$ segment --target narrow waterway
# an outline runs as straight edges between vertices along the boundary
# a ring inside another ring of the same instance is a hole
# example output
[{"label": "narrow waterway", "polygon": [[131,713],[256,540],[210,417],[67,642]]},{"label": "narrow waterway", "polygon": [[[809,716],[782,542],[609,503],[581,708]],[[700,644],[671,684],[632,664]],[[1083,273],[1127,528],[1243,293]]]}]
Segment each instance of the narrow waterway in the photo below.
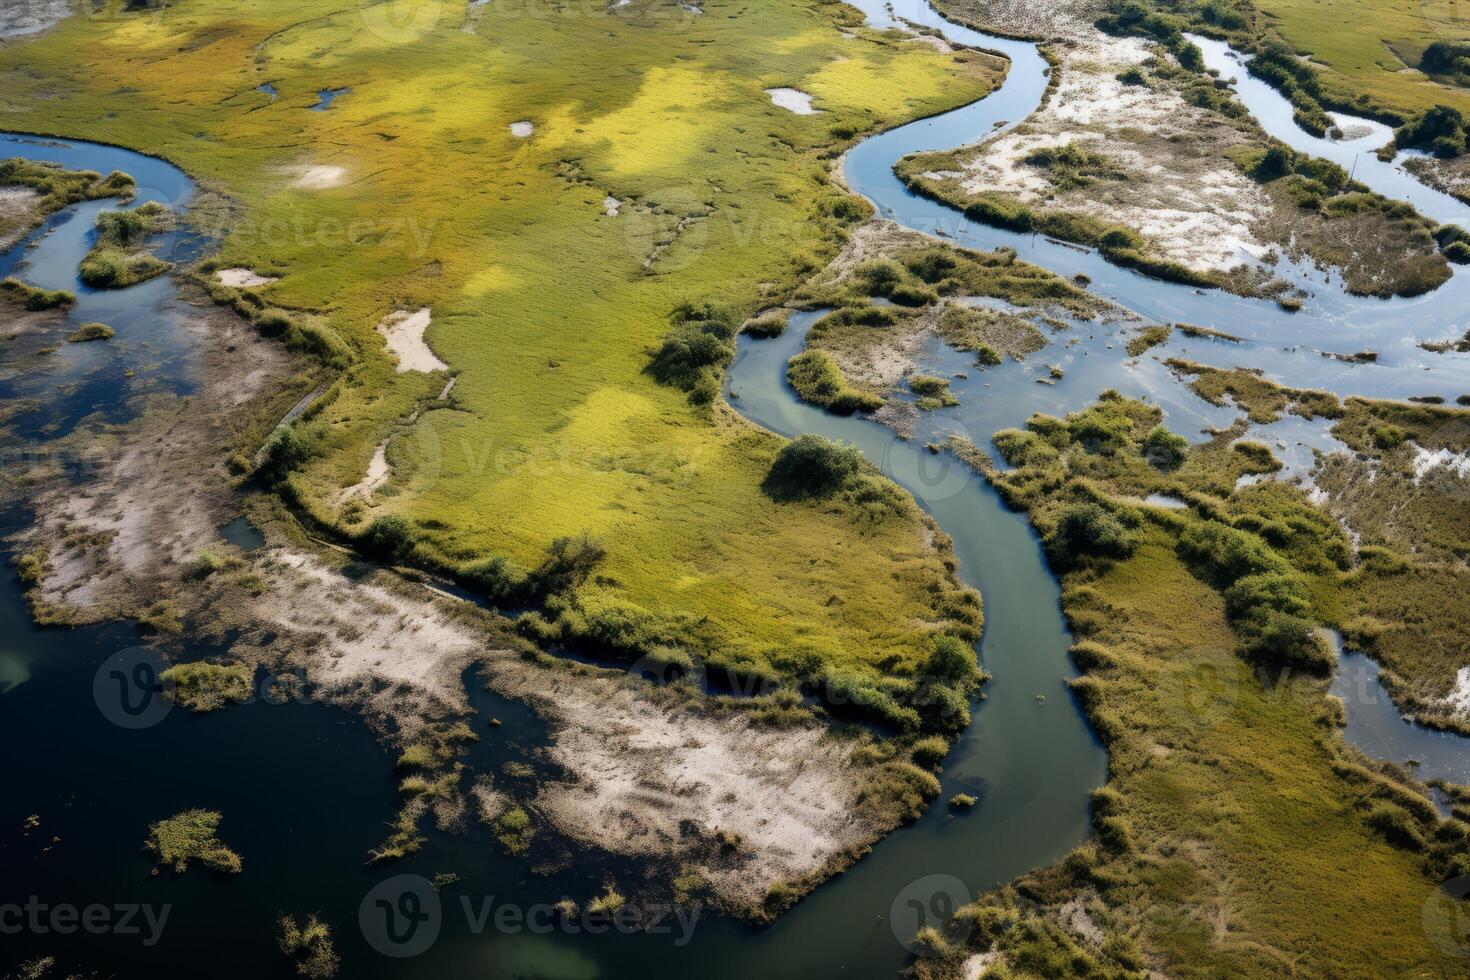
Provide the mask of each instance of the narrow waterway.
[{"label": "narrow waterway", "polygon": [[[1080,408],[1109,386],[1160,404],[1181,433],[1226,423],[1238,413],[1202,403],[1160,364],[1162,355],[1258,366],[1285,383],[1374,395],[1457,394],[1470,388],[1466,357],[1426,354],[1414,342],[1463,330],[1466,275],[1417,300],[1357,300],[1316,270],[1284,268],[1313,295],[1295,316],[1265,303],[1148,280],[1087,252],[969,222],[953,210],[907,192],[891,169],[904,154],[970,143],[1032,112],[1045,92],[1047,65],[1031,44],[990,37],[946,22],[921,0],[901,0],[894,9],[860,0],[873,23],[883,27],[895,16],[939,29],[954,41],[1004,52],[1013,62],[1004,87],[980,102],[865,140],[848,155],[847,178],[889,218],[981,248],[1011,245],[1025,258],[1065,275],[1086,272],[1096,291],[1153,320],[1197,322],[1241,336],[1240,345],[1175,337],[1152,357],[1127,359],[1115,326],[1081,323],[1029,362],[978,372],[967,358],[938,344],[926,354],[937,370],[970,374],[954,384],[961,406],[924,415],[919,437],[907,442],[868,419],[833,417],[797,401],[784,382],[785,361],[800,348],[815,314],[798,314],[782,338],[742,340],[727,382],[734,406],[754,421],[787,435],[809,432],[849,440],[918,499],[954,539],[962,574],[985,595],[987,622],[980,655],[994,679],[944,769],[943,796],[967,791],[981,802],[958,816],[939,804],[763,931],[710,918],[653,935],[593,934],[482,919],[485,903],[528,910],[569,895],[583,901],[600,890],[608,862],[569,849],[534,874],[525,859],[507,857],[477,822],[458,835],[432,831],[424,852],[385,868],[363,867],[363,856],[384,837],[397,797],[391,762],[355,716],[323,705],[257,703],[196,719],[176,710],[150,728],[120,728],[102,691],[139,638],[129,627],[50,631],[32,626],[10,566],[0,581],[0,739],[23,750],[7,766],[0,838],[0,902],[151,903],[173,909],[168,928],[156,945],[122,935],[25,936],[10,954],[63,954],[63,966],[141,977],[200,970],[240,978],[290,972],[273,944],[276,913],[318,911],[332,926],[346,976],[418,977],[813,976],[890,977],[906,963],[908,938],[955,903],[1060,856],[1088,835],[1087,793],[1104,779],[1106,757],[1064,685],[1073,673],[1054,580],[1027,523],[953,457],[921,450],[926,437],[965,431],[979,443],[1037,410],[1058,413]],[[0,397],[26,401],[11,431],[21,442],[53,439],[87,420],[124,421],[137,394],[189,391],[194,355],[168,278],[112,293],[94,293],[75,280],[99,202],[68,209],[0,259],[0,270],[80,295],[72,320],[99,319],[119,328],[116,342],[65,347],[43,371],[5,375]],[[358,925],[358,910],[375,886],[395,874],[460,874],[440,894],[435,941],[411,959],[381,957]],[[222,837],[246,858],[239,878],[151,876],[151,861],[138,850],[149,822],[193,805],[223,811]],[[193,185],[169,165],[128,151],[76,142],[4,136],[0,153],[135,174],[147,200],[186,203]],[[486,735],[468,760],[476,772],[498,773],[508,761],[537,767],[545,729],[525,707],[479,690],[470,677],[478,730]],[[1299,420],[1259,429],[1302,471],[1331,437]],[[1348,366],[1320,354],[1379,349],[1379,364]],[[1060,383],[1038,384],[1050,362],[1066,366]],[[183,236],[165,245],[184,259],[197,244]],[[231,523],[221,533],[254,544],[249,527]],[[1364,735],[1367,751],[1391,748]],[[39,827],[15,831],[34,812]]]}]

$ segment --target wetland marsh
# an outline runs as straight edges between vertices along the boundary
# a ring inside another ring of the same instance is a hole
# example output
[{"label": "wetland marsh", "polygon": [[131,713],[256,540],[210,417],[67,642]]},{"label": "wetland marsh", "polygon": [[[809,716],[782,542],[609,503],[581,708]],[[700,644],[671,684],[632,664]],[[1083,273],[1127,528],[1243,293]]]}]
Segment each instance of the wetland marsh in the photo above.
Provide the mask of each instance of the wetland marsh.
[{"label": "wetland marsh", "polygon": [[[1064,976],[1459,973],[1454,937],[1429,921],[1440,882],[1468,872],[1460,679],[1467,427],[1470,355],[1425,347],[1464,328],[1466,274],[1410,297],[1355,296],[1341,267],[1300,253],[1251,256],[1286,291],[1259,295],[1150,278],[1108,251],[996,226],[910,188],[904,159],[1006,138],[1055,98],[1056,51],[972,29],[917,1],[740,10],[647,2],[521,19],[493,4],[397,23],[267,2],[217,32],[222,5],[200,3],[66,20],[37,40],[0,45],[14,86],[0,123],[130,144],[178,163],[75,140],[5,135],[0,154],[135,177],[133,208],[160,200],[185,218],[146,247],[182,271],[107,291],[80,278],[104,200],[66,207],[5,252],[0,271],[77,298],[6,355],[7,540],[0,703],[8,743],[29,746],[13,777],[16,826],[0,850],[7,890],[50,904],[173,907],[159,939],[28,930],[0,968],[105,969],[119,975],[186,975],[230,947],[225,973],[580,977],[670,974]],[[1239,72],[1221,42],[1195,41],[1268,137],[1344,164],[1371,189],[1439,221],[1463,221],[1464,206],[1389,163],[1353,164],[1385,130],[1335,144],[1304,135],[1279,93]],[[218,836],[244,860],[240,875],[156,873],[141,846],[150,824],[194,807],[221,812]],[[247,694],[174,687],[155,726],[119,723],[106,679],[174,664],[249,680]],[[812,434],[857,448],[834,492],[785,497],[770,482],[789,439]],[[864,412],[839,416],[803,399],[787,363],[816,353]],[[430,942],[409,949],[375,912],[408,900],[435,908]],[[47,350],[50,339],[98,321],[114,339]],[[179,72],[224,68],[186,102],[171,98]],[[100,40],[119,63],[66,64],[77,43]],[[280,917],[312,914],[329,936],[281,932]],[[1237,591],[1227,560],[1271,582]],[[1377,659],[1325,647],[1324,625]]]}]

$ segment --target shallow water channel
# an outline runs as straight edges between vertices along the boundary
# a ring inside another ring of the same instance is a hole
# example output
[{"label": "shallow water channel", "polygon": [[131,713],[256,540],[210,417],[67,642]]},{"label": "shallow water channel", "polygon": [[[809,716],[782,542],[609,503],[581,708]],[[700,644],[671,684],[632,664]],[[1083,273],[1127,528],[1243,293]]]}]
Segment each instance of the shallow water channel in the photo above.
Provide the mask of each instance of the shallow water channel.
[{"label": "shallow water channel", "polygon": [[[1181,433],[1227,422],[1237,413],[1201,403],[1154,358],[1126,359],[1116,328],[1084,323],[1029,361],[982,372],[942,345],[927,352],[935,371],[970,373],[954,385],[961,406],[924,415],[917,438],[906,441],[868,419],[834,417],[795,400],[783,372],[817,314],[799,314],[779,339],[742,342],[727,382],[733,405],[750,419],[786,435],[810,432],[851,441],[919,500],[953,538],[963,576],[982,590],[987,611],[981,659],[994,677],[943,771],[943,797],[967,791],[981,802],[955,817],[941,803],[763,931],[725,920],[671,921],[655,935],[590,934],[534,913],[567,894],[583,902],[599,891],[609,863],[589,853],[568,852],[544,875],[502,852],[483,826],[453,836],[433,831],[423,852],[383,869],[363,866],[365,853],[382,840],[398,799],[390,759],[355,715],[322,704],[257,702],[199,718],[169,710],[142,724],[119,706],[117,685],[148,659],[128,625],[56,631],[32,625],[9,562],[0,576],[0,740],[11,747],[0,814],[0,903],[145,904],[170,911],[160,938],[116,932],[6,936],[0,969],[27,955],[55,953],[65,968],[102,968],[123,977],[207,971],[226,977],[291,976],[273,941],[276,915],[317,911],[331,925],[345,976],[502,976],[506,977],[894,975],[907,960],[906,940],[959,901],[1060,856],[1088,835],[1087,793],[1103,781],[1107,758],[1064,685],[1073,673],[1054,580],[1028,523],[952,456],[925,452],[923,442],[959,430],[984,447],[991,433],[1040,410],[1059,413],[1082,407],[1108,386],[1157,403]],[[865,140],[848,155],[847,180],[895,221],[982,249],[1011,244],[1025,258],[1065,275],[1086,272],[1096,291],[1149,318],[1214,326],[1246,339],[1231,346],[1176,336],[1156,355],[1259,366],[1287,383],[1393,397],[1470,390],[1470,359],[1419,352],[1401,324],[1454,324],[1466,304],[1466,275],[1415,301],[1359,300],[1313,269],[1287,269],[1313,293],[1302,313],[1289,315],[1268,304],[1156,282],[1107,264],[1093,253],[989,228],[905,190],[890,168],[904,154],[968,143],[1033,111],[1044,92],[1046,65],[1031,44],[990,37],[944,21],[920,0],[899,0],[896,15],[1013,59],[1004,87],[978,103]],[[195,357],[168,277],[122,291],[94,293],[75,279],[97,211],[116,203],[96,202],[66,210],[0,258],[0,272],[80,295],[70,320],[103,320],[119,330],[113,343],[63,346],[43,368],[0,375],[0,398],[26,401],[11,430],[20,445],[52,439],[87,421],[126,421],[141,393],[188,393]],[[195,805],[223,812],[222,838],[244,856],[245,873],[226,881],[200,870],[155,876],[140,846],[150,822]],[[386,878],[446,872],[462,875],[434,897],[433,940],[411,958],[382,957],[358,917]],[[117,148],[5,135],[0,152],[134,174],[148,199],[184,205],[194,189],[186,176],[165,163]],[[507,761],[535,765],[545,729],[525,706],[485,692],[467,676],[481,739],[467,761],[476,772],[498,772]],[[1331,446],[1330,436],[1310,428],[1278,432],[1306,467],[1309,445]],[[1319,354],[1370,346],[1383,353],[1377,365],[1344,365]],[[164,246],[186,261],[201,244],[182,234]],[[1065,364],[1066,376],[1056,385],[1037,384],[1048,362]],[[892,23],[877,0],[860,0],[874,24]],[[232,522],[221,533],[254,544],[249,526]],[[1369,733],[1359,745],[1399,751]],[[7,529],[26,518],[13,509]]]}]

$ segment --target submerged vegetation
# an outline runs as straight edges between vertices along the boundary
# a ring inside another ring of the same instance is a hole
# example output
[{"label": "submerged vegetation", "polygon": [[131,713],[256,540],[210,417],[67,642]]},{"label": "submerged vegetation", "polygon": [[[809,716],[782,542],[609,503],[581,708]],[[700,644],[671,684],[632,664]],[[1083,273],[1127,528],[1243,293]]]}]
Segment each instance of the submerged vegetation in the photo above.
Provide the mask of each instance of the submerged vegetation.
[{"label": "submerged vegetation", "polygon": [[222,818],[220,813],[201,809],[185,811],[150,826],[145,847],[157,857],[161,864],[170,866],[176,874],[184,873],[191,862],[197,862],[214,871],[236,875],[243,869],[240,856],[223,844],[215,834]]},{"label": "submerged vegetation", "polygon": [[340,961],[331,938],[330,927],[313,913],[306,916],[304,924],[298,924],[296,915],[282,915],[278,924],[278,942],[283,954],[290,958],[295,964],[299,974],[313,980],[328,980],[336,975],[340,966]]}]

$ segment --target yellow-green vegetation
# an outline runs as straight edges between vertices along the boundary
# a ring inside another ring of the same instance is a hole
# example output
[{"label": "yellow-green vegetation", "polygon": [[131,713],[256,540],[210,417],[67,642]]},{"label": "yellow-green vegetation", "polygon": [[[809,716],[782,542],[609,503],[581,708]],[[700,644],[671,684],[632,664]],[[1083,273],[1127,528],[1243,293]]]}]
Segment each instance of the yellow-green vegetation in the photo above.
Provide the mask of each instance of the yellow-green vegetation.
[{"label": "yellow-green vegetation", "polygon": [[1130,357],[1138,357],[1153,347],[1159,346],[1167,342],[1172,334],[1173,328],[1169,325],[1151,325],[1144,328],[1127,340],[1126,351]]},{"label": "yellow-green vegetation", "polygon": [[[345,369],[329,400],[290,427],[290,451],[270,457],[277,485],[307,519],[349,541],[379,517],[401,517],[412,536],[402,560],[463,574],[535,572],[553,541],[589,535],[604,551],[595,567],[566,578],[554,615],[565,635],[613,650],[634,634],[670,633],[715,663],[779,674],[811,662],[871,677],[916,666],[964,593],[910,503],[877,522],[841,504],[775,506],[760,487],[782,441],[655,378],[646,370],[677,309],[721,307],[737,322],[783,301],[801,276],[824,264],[866,209],[831,185],[830,160],[854,136],[970,101],[994,87],[1001,64],[980,52],[945,53],[862,27],[856,12],[837,3],[711,5],[694,17],[673,0],[638,0],[609,12],[573,5],[529,18],[512,9],[405,0],[423,19],[321,0],[192,1],[134,14],[112,0],[106,16],[69,18],[47,34],[0,48],[6,87],[0,126],[117,142],[166,157],[233,202],[222,232],[220,266],[270,270],[281,278],[256,303],[325,342],[324,357]],[[431,307],[427,343],[458,375],[452,398],[436,403],[443,375],[399,370],[374,327],[388,312]],[[342,513],[340,490],[358,482],[378,444],[392,433],[390,491]],[[824,112],[802,117],[772,105],[763,87],[791,85],[814,94]],[[321,87],[351,88],[324,112],[305,112]],[[522,119],[535,125],[524,139],[507,128]],[[618,216],[605,213],[604,196],[623,202]],[[406,426],[416,405],[434,404]],[[269,80],[279,99],[255,90]]]},{"label": "yellow-green vegetation", "polygon": [[87,322],[82,324],[74,331],[68,335],[67,340],[73,343],[79,343],[112,339],[115,335],[115,331],[108,325],[98,322]]},{"label": "yellow-green vegetation", "polygon": [[1190,57],[1184,30],[1225,39],[1235,48],[1255,55],[1248,70],[1280,89],[1295,106],[1297,123],[1320,136],[1334,124],[1324,109],[1377,117],[1398,123],[1438,104],[1470,110],[1470,95],[1455,82],[1456,60],[1453,51],[1431,53],[1427,65],[1424,57],[1432,41],[1462,39],[1470,28],[1470,17],[1440,0],[1389,0],[1385,3],[1347,0],[1329,5],[1302,0],[1193,0],[1179,4],[1136,0],[1113,0],[1098,25],[1107,31],[1148,36],[1169,45],[1187,66],[1198,65],[1198,52]]},{"label": "yellow-green vegetation", "polygon": [[1284,388],[1266,378],[1261,370],[1243,368],[1223,369],[1172,357],[1165,363],[1180,375],[1193,377],[1190,389],[1210,404],[1221,406],[1233,403],[1245,411],[1251,422],[1267,424],[1277,421],[1286,410],[1305,417],[1339,418],[1342,413],[1342,404],[1334,393],[1321,390]]},{"label": "yellow-green vegetation", "polygon": [[1451,276],[1447,258],[1454,241],[1441,241],[1440,228],[1416,212],[1411,205],[1383,197],[1350,180],[1348,172],[1335,163],[1297,153],[1284,145],[1274,142],[1267,146],[1244,145],[1229,155],[1235,163],[1263,186],[1275,205],[1265,225],[1269,237],[1341,270],[1349,292],[1358,295],[1419,295],[1441,286]]},{"label": "yellow-green vegetation", "polygon": [[625,899],[612,884],[608,884],[602,894],[592,899],[587,905],[587,914],[594,916],[612,916],[617,914],[625,903]]},{"label": "yellow-green vegetation", "polygon": [[223,844],[215,834],[222,818],[219,812],[194,808],[150,825],[145,847],[157,856],[161,864],[168,865],[178,874],[184,873],[191,862],[196,861],[207,868],[224,873],[237,874],[243,869],[240,856]]},{"label": "yellow-green vegetation", "polygon": [[193,711],[206,712],[223,707],[230,703],[244,703],[252,697],[253,668],[243,664],[222,665],[202,661],[172,665],[161,673],[160,677],[170,695],[175,701]]},{"label": "yellow-green vegetation", "polygon": [[1314,480],[1330,497],[1329,507],[1361,536],[1360,571],[1346,585],[1343,630],[1346,643],[1369,654],[1384,666],[1383,678],[1398,700],[1426,722],[1470,733],[1470,720],[1442,700],[1454,687],[1458,670],[1470,661],[1470,610],[1463,598],[1470,589],[1470,573],[1464,564],[1470,553],[1470,479],[1451,465],[1423,466],[1422,457],[1436,453],[1452,464],[1470,449],[1470,412],[1443,407],[1348,399],[1343,417],[1332,430],[1358,454],[1327,456]]},{"label": "yellow-green vegetation", "polygon": [[948,379],[926,375],[912,375],[906,380],[910,390],[918,396],[917,405],[921,410],[929,410],[940,407],[951,407],[959,404],[958,399],[950,392],[950,383]]},{"label": "yellow-green vegetation", "polygon": [[0,243],[10,241],[51,214],[69,205],[83,201],[114,197],[128,200],[135,192],[135,182],[131,176],[115,171],[105,177],[93,171],[71,171],[51,162],[39,162],[18,158],[0,159],[0,188],[26,188],[37,196],[28,206],[14,211],[0,211]]},{"label": "yellow-green vegetation", "polygon": [[31,311],[39,311],[64,308],[75,303],[75,295],[65,290],[46,290],[31,286],[12,277],[8,277],[0,282],[0,298]]},{"label": "yellow-green vegetation", "polygon": [[340,966],[340,961],[331,938],[330,927],[313,913],[306,916],[304,924],[298,924],[296,915],[283,915],[278,922],[278,943],[283,953],[295,963],[298,974],[314,980],[326,980],[336,975]]},{"label": "yellow-green vegetation", "polygon": [[170,264],[143,250],[149,238],[173,226],[174,214],[165,206],[157,202],[148,202],[134,209],[123,211],[103,211],[97,215],[94,244],[80,264],[80,275],[83,281],[94,288],[123,288],[148,280],[168,271]]},{"label": "yellow-green vegetation", "polygon": [[524,854],[529,846],[534,830],[530,817],[523,808],[517,806],[509,809],[498,817],[494,824],[495,835],[507,852],[514,855]]},{"label": "yellow-green vegetation", "polygon": [[[1330,5],[1300,0],[1252,0],[1265,16],[1255,21],[1264,29],[1278,34],[1294,50],[1309,57],[1331,102],[1386,107],[1404,116],[1442,103],[1470,112],[1470,93],[1459,80],[1454,57],[1424,59],[1433,43],[1470,38],[1470,12],[1444,0],[1342,0]],[[1363,104],[1359,92],[1368,98]]]},{"label": "yellow-green vegetation", "polygon": [[849,414],[860,411],[873,411],[882,406],[882,398],[858,389],[849,384],[835,361],[825,350],[810,349],[792,357],[788,363],[787,379],[800,397],[804,400],[823,407],[837,414]]},{"label": "yellow-green vegetation", "polygon": [[[988,951],[1003,976],[1320,976],[1359,977],[1456,975],[1461,963],[1427,931],[1421,913],[1443,879],[1470,871],[1469,828],[1457,818],[1440,819],[1422,788],[1394,767],[1370,763],[1341,740],[1341,707],[1327,696],[1325,678],[1283,652],[1320,643],[1301,623],[1335,621],[1356,571],[1345,533],[1298,488],[1271,481],[1234,491],[1236,476],[1269,464],[1223,435],[1165,462],[1147,452],[1161,419],[1157,409],[1107,392],[1095,406],[1063,419],[1037,416],[1001,448],[1017,469],[992,476],[1009,500],[1032,516],[1064,581],[1063,607],[1075,636],[1074,658],[1084,674],[1073,686],[1109,750],[1109,781],[1093,798],[1097,838],[1062,860],[960,910],[947,928],[925,935],[914,973],[924,977],[956,976],[967,955]],[[1185,511],[1145,507],[1141,497],[1167,491],[1190,503]],[[1347,916],[1373,925],[1362,929],[1338,929]]]},{"label": "yellow-green vegetation", "polygon": [[1451,463],[1470,449],[1470,411],[1431,404],[1399,403],[1353,398],[1342,401],[1329,392],[1284,388],[1247,369],[1224,370],[1173,360],[1170,366],[1194,378],[1190,388],[1213,404],[1225,404],[1227,395],[1256,423],[1277,421],[1283,412],[1334,421],[1331,432],[1354,452],[1325,456],[1313,481],[1329,495],[1328,507],[1361,537],[1357,569],[1341,581],[1333,604],[1335,619],[1349,643],[1384,664],[1383,678],[1400,701],[1425,722],[1470,732],[1470,722],[1441,700],[1453,688],[1457,670],[1470,660],[1470,625],[1461,596],[1470,584],[1463,562],[1470,553],[1470,481],[1452,466],[1424,466],[1424,457],[1440,453]]}]

